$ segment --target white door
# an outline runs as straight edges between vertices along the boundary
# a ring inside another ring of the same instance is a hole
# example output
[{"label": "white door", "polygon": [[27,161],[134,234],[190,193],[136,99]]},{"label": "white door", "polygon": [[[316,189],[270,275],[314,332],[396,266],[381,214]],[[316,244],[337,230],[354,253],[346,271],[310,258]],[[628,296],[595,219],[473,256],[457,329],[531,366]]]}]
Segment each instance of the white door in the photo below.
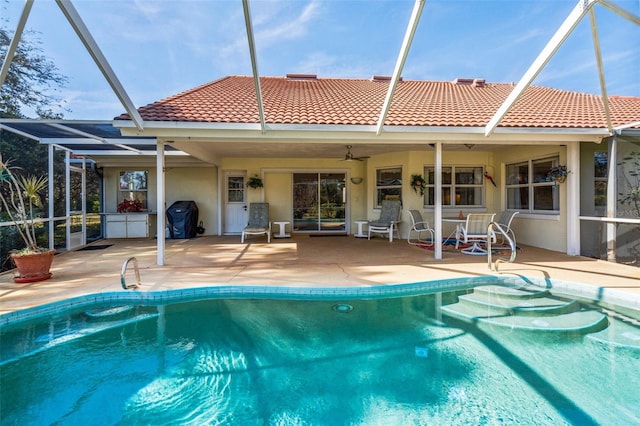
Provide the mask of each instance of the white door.
[{"label": "white door", "polygon": [[242,230],[247,224],[248,216],[246,200],[246,177],[244,174],[232,173],[227,173],[225,180],[225,205],[224,228],[224,234],[240,234]]}]

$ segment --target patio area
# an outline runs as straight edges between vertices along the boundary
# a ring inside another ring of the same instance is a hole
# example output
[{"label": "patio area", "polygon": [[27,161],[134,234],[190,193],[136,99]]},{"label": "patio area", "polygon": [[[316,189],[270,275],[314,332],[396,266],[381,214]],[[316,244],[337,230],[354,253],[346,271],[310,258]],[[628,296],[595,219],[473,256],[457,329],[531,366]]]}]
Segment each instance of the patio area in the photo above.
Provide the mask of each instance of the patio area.
[{"label": "patio area", "polygon": [[[351,236],[323,236],[295,235],[286,239],[273,239],[269,245],[264,237],[250,237],[245,244],[240,244],[240,236],[211,236],[182,240],[168,240],[166,244],[166,266],[156,266],[156,241],[152,239],[101,240],[90,246],[96,249],[74,251],[56,255],[52,269],[53,277],[47,281],[25,284],[14,284],[11,272],[0,275],[0,314],[88,294],[123,291],[120,282],[120,273],[124,262],[133,255],[138,260],[142,285],[137,291],[152,291],[195,287],[232,285],[312,287],[357,287],[387,285],[496,274],[488,268],[486,256],[472,256],[444,250],[442,260],[434,260],[432,251],[407,244],[406,240],[394,240],[391,244],[386,238],[362,239]],[[640,268],[524,246],[513,264],[500,263],[501,274],[581,283],[640,295]],[[135,282],[134,268],[130,266],[126,275],[127,283]]]}]

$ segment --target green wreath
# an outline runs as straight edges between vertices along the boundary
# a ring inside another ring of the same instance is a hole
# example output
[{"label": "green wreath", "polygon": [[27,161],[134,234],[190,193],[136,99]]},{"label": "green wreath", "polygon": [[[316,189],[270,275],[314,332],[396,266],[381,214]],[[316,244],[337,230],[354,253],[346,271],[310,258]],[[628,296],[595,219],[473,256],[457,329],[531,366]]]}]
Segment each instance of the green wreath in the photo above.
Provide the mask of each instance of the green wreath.
[{"label": "green wreath", "polygon": [[414,192],[419,193],[419,195],[423,196],[426,185],[426,181],[425,180],[421,174],[415,174],[411,176],[411,180],[410,185]]}]

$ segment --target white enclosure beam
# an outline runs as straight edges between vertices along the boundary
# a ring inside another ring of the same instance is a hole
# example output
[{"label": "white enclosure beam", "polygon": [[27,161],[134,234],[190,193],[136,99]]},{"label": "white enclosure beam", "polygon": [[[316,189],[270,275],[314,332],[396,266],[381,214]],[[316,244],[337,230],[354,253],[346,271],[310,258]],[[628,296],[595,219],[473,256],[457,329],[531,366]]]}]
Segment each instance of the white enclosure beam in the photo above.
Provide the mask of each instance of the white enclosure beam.
[{"label": "white enclosure beam", "polygon": [[[571,176],[567,180],[565,190],[566,190],[567,214],[566,222],[567,230],[567,254],[571,256],[576,256],[580,255],[580,192],[580,142],[567,144],[567,169],[571,171]],[[560,191],[561,186],[554,187]]]},{"label": "white enclosure beam", "polygon": [[377,124],[376,135],[380,135],[381,133],[399,80],[418,24],[426,0],[415,0],[414,7],[412,13],[405,35],[399,54],[387,93],[382,108]]},{"label": "white enclosure beam", "polygon": [[102,143],[107,143],[107,141],[103,138],[86,132],[69,127],[61,124],[55,123],[44,123],[45,125],[71,133],[80,136],[98,141]]},{"label": "white enclosure beam", "polygon": [[442,259],[442,142],[435,142],[435,158],[434,181],[435,185],[434,192],[435,201],[434,208],[434,223],[436,223],[434,237],[434,257],[437,261]]},{"label": "white enclosure beam", "polygon": [[156,178],[157,192],[156,196],[157,200],[156,208],[157,212],[157,224],[156,228],[157,240],[157,262],[158,266],[164,266],[165,260],[165,231],[166,225],[165,204],[166,193],[165,182],[165,141],[157,141],[156,170],[157,171]]},{"label": "white enclosure beam", "polygon": [[640,26],[640,15],[637,15],[623,8],[608,0],[599,0],[596,2],[607,8],[613,12],[626,19]]},{"label": "white enclosure beam", "polygon": [[[607,189],[606,204],[606,218],[617,218],[617,160],[618,144],[617,135],[614,134],[610,140],[609,138],[608,151]],[[613,222],[606,222],[606,261],[616,262],[616,236],[617,224]]]},{"label": "white enclosure beam", "polygon": [[[56,123],[45,123],[46,125],[62,130],[66,131],[70,133],[90,139],[98,141],[104,144],[110,144],[107,140],[101,137],[76,129]],[[123,144],[114,143],[111,145],[130,151],[134,152],[138,154],[142,154],[142,151]]]},{"label": "white enclosure beam", "polygon": [[[47,218],[52,219],[54,216],[54,198],[55,200],[54,191],[54,160],[55,148],[52,144],[47,147],[48,155],[48,213]],[[53,220],[48,220],[48,225],[49,249],[53,249],[55,246],[55,224]]]},{"label": "white enclosure beam", "polygon": [[0,122],[0,129],[2,129],[16,134],[36,141],[41,142],[41,139],[36,136],[26,132],[15,129],[9,126],[4,125]]},{"label": "white enclosure beam", "polygon": [[598,72],[601,89],[602,100],[608,129],[611,135],[613,133],[613,129],[610,110],[608,94],[606,86],[606,81],[599,40],[597,28],[597,24],[595,15],[595,11],[593,8],[589,11],[589,15],[592,33],[595,57],[597,65]]},{"label": "white enclosure beam", "polygon": [[640,126],[640,121],[636,121],[638,122],[634,122],[623,125],[622,126],[618,126],[613,129],[616,131],[620,131],[628,128]]},{"label": "white enclosure beam", "polygon": [[253,75],[255,89],[261,130],[263,134],[266,130],[266,126],[261,88],[258,69],[254,37],[248,0],[243,0],[243,5],[246,29]]},{"label": "white enclosure beam", "polygon": [[90,32],[84,23],[70,0],[56,0],[56,2],[91,56],[132,120],[138,130],[143,131],[143,120],[106,58],[101,51]]},{"label": "white enclosure beam", "polygon": [[491,119],[485,128],[485,136],[491,135],[499,123],[528,87],[575,28],[588,11],[594,4],[596,0],[578,0],[577,4],[569,15],[525,73],[521,79]]},{"label": "white enclosure beam", "polygon": [[0,87],[3,85],[7,75],[21,37],[28,17],[33,4],[33,0],[26,0],[25,4],[16,29],[12,39],[7,50],[6,55],[0,70]]}]

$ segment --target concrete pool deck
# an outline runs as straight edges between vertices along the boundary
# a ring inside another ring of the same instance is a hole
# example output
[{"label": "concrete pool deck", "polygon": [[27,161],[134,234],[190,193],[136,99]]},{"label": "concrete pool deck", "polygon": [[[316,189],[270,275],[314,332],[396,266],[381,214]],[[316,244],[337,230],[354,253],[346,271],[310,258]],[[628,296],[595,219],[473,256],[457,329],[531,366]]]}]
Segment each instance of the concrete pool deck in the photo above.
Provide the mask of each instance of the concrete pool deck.
[{"label": "concrete pool deck", "polygon": [[[142,284],[138,291],[150,291],[228,285],[315,287],[362,287],[410,283],[444,279],[497,275],[487,267],[487,256],[473,256],[443,250],[443,260],[434,260],[432,251],[407,244],[406,240],[394,240],[391,244],[386,238],[362,239],[351,236],[320,236],[296,235],[286,239],[274,239],[267,245],[265,237],[253,237],[241,245],[239,236],[209,236],[186,240],[167,240],[166,245],[165,267],[156,265],[156,241],[152,239],[100,240],[91,246],[111,245],[104,249],[72,251],[54,257],[51,280],[18,285],[12,281],[13,272],[0,274],[0,315],[82,295],[121,291],[120,274],[124,261],[134,255],[138,260]],[[566,281],[625,292],[640,298],[640,268],[626,265],[524,246],[513,264],[500,263],[501,275]],[[126,275],[128,284],[136,281],[131,266]]]}]

